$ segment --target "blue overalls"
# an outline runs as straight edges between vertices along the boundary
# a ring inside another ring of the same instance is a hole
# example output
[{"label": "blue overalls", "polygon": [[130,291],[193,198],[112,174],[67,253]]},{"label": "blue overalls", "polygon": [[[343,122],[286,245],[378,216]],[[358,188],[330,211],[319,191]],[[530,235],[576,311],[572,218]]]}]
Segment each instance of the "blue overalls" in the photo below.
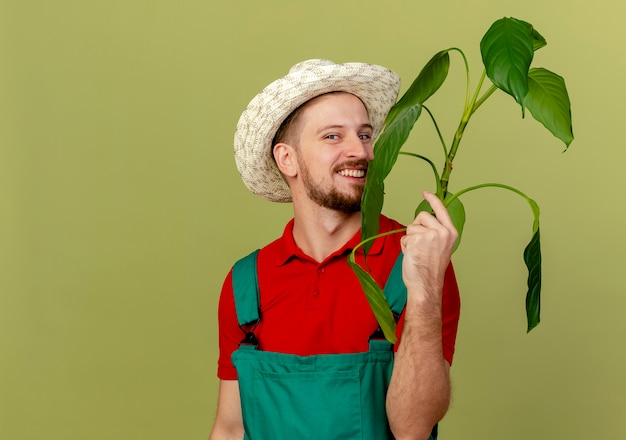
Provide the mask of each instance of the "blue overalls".
[{"label": "blue overalls", "polygon": [[[237,369],[245,434],[244,440],[301,440],[305,439],[326,440],[374,440],[393,439],[386,416],[385,399],[393,368],[394,354],[392,344],[386,341],[379,329],[369,339],[369,351],[360,353],[302,356],[257,350],[257,340],[252,329],[231,357]],[[232,274],[236,310],[239,326],[243,326],[259,322],[259,292],[256,259],[258,250],[235,263]],[[394,314],[398,317],[406,304],[406,291],[401,274],[402,253],[400,254],[385,286],[385,295]],[[430,440],[437,440],[437,425],[431,435]]]}]

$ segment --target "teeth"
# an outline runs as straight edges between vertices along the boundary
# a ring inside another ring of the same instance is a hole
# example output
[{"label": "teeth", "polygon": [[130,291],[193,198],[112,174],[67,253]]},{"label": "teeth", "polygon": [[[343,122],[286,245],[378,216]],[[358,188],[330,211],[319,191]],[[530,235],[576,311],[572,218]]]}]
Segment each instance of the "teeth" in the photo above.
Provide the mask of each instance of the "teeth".
[{"label": "teeth", "polygon": [[341,170],[337,173],[343,176],[350,177],[360,178],[365,176],[365,170]]}]

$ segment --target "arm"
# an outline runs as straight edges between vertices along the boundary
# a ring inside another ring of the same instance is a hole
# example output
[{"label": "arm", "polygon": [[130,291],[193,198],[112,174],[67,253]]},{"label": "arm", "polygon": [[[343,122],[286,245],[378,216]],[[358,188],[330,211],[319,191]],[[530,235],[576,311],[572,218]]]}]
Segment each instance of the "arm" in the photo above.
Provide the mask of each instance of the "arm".
[{"label": "arm", "polygon": [[244,432],[239,391],[238,380],[221,380],[220,383],[218,397],[218,405],[216,418],[210,435],[209,440],[241,440],[244,436]]},{"label": "arm", "polygon": [[398,439],[428,439],[431,429],[446,413],[450,399],[449,363],[443,358],[442,339],[442,291],[445,272],[450,262],[453,247],[458,235],[443,204],[432,194],[424,192],[424,196],[430,203],[437,217],[421,212],[408,228],[406,235],[402,238],[403,262],[403,278],[407,288],[407,303],[405,311],[405,319],[386,402],[388,418],[394,436]]}]

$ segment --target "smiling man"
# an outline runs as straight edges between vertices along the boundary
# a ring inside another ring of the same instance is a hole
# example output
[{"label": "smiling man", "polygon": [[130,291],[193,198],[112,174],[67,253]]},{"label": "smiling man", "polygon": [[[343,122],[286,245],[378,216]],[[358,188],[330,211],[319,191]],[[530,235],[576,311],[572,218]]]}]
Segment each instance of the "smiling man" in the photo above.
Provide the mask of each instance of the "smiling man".
[{"label": "smiling man", "polygon": [[[360,204],[369,163],[373,158],[373,143],[401,87],[397,75],[384,67],[360,63],[336,64],[326,60],[308,60],[294,66],[286,76],[272,83],[254,98],[242,114],[235,135],[235,159],[243,181],[252,192],[274,202],[293,202],[294,215],[280,238],[237,262],[224,281],[219,306],[220,352],[218,409],[210,439],[436,439],[438,421],[445,415],[450,399],[449,367],[452,362],[459,314],[459,295],[450,260],[457,233],[443,204],[432,194],[424,192],[436,215],[420,213],[404,234],[392,234],[375,240],[368,255],[366,267],[381,286],[398,320],[398,343],[394,346],[380,338],[377,323],[359,283],[345,260],[360,240]],[[403,226],[381,214],[380,232],[399,230]]]},{"label": "smiling man", "polygon": [[[348,214],[360,211],[360,204],[368,163],[373,159],[372,128],[366,111],[361,101],[356,96],[343,92],[332,92],[313,99],[300,108],[295,117],[295,123],[290,129],[292,142],[278,139],[274,149],[275,158],[279,168],[290,185],[292,198],[304,196],[303,204],[308,200],[312,209],[323,208]],[[316,178],[312,176],[310,168],[317,169],[323,174]],[[293,178],[297,169],[292,166],[299,163],[300,180]],[[307,194],[302,194],[298,189],[302,185]],[[351,157],[346,161],[345,153]]]}]

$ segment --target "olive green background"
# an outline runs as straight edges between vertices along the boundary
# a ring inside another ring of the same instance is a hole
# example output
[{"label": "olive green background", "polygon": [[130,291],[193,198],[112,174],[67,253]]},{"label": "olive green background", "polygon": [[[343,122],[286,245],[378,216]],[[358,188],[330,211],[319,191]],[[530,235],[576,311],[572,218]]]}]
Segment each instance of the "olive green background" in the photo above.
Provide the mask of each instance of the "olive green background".
[{"label": "olive green background", "polygon": [[[0,437],[4,439],[203,439],[209,434],[216,406],[217,304],[221,282],[235,259],[277,237],[291,214],[290,205],[276,205],[249,194],[237,175],[232,153],[232,137],[239,114],[254,94],[298,61],[314,57],[384,64],[401,74],[404,90],[433,53],[452,46],[462,47],[470,60],[474,86],[481,70],[478,42],[492,21],[506,15],[530,21],[549,40],[533,63],[564,75],[571,96],[576,139],[568,151],[532,118],[521,119],[519,107],[505,94],[494,95],[470,124],[455,165],[451,189],[492,181],[510,184],[530,194],[541,206],[544,262],[543,323],[527,335],[523,310],[526,272],[520,255],[531,234],[532,215],[522,199],[494,188],[465,196],[468,219],[462,245],[453,258],[464,302],[453,371],[454,397],[450,411],[441,425],[442,439],[626,439],[626,389],[624,245],[624,110],[626,66],[622,3],[607,0],[451,1],[196,1],[124,0],[90,1],[0,0]],[[388,183],[386,213],[408,222],[422,190],[433,186],[427,165],[402,158]],[[464,83],[462,58],[453,54],[449,81],[429,104],[449,141],[461,112]],[[408,145],[441,161],[432,127],[423,117]]]}]

